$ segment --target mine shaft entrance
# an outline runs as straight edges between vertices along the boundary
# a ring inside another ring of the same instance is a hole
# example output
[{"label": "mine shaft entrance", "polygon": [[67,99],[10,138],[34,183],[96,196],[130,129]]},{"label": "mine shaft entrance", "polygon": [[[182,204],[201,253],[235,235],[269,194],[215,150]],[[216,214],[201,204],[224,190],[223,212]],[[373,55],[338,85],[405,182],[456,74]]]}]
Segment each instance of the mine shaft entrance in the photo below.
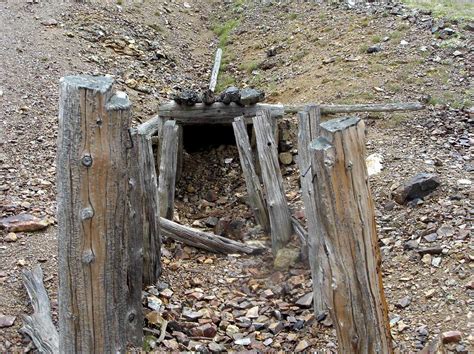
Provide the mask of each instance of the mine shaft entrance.
[{"label": "mine shaft entrance", "polygon": [[[222,145],[236,145],[233,128],[231,124],[193,124],[191,125],[183,125],[183,147],[186,152],[190,153],[209,150],[216,148]],[[250,133],[251,125],[248,125],[247,129]]]}]

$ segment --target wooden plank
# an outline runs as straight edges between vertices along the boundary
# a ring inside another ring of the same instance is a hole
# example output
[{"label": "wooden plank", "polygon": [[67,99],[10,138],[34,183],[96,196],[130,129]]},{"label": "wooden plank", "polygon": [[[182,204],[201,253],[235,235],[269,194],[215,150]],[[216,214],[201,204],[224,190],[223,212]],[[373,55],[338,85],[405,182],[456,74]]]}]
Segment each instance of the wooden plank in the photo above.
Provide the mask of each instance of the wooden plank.
[{"label": "wooden plank", "polygon": [[[209,105],[199,103],[193,106],[178,105],[174,100],[159,107],[159,115],[164,118],[172,118],[176,120],[181,124],[230,124],[236,116],[243,116],[246,118],[250,118],[256,115],[257,111],[264,109],[270,110],[272,117],[279,118],[288,113],[295,113],[304,110],[305,105],[293,105],[271,104],[259,103],[249,106],[240,106],[234,103],[227,105],[220,103],[216,103]],[[420,110],[424,108],[423,104],[416,102],[410,102],[408,103],[365,104],[341,105],[320,105],[321,115],[345,113],[366,112],[380,112],[411,111]]]},{"label": "wooden plank", "polygon": [[58,333],[52,321],[52,317],[50,303],[43,281],[43,273],[40,265],[36,265],[32,270],[23,270],[22,275],[24,284],[30,298],[34,313],[23,317],[24,324],[20,331],[31,337],[38,351],[42,353],[54,354],[59,352],[59,338]]},{"label": "wooden plank", "polygon": [[59,352],[124,352],[127,346],[127,280],[128,246],[127,233],[128,207],[127,194],[129,179],[127,167],[127,148],[130,144],[129,130],[131,104],[124,93],[113,95],[112,91],[113,79],[109,77],[69,76],[61,79],[60,97],[57,169],[58,236],[59,244],[59,321],[61,325]]},{"label": "wooden plank", "polygon": [[159,117],[157,123],[157,127],[156,136],[151,139],[154,140],[156,145],[155,163],[157,182],[159,178],[159,171],[161,163],[162,140],[163,129],[165,122],[170,119]]},{"label": "wooden plank", "polygon": [[264,249],[249,246],[244,244],[221,236],[199,230],[186,226],[178,224],[170,220],[160,217],[160,224],[163,235],[175,240],[194,247],[204,249],[212,252],[228,254],[236,253],[257,254],[263,252]]},{"label": "wooden plank", "polygon": [[350,118],[335,119],[321,124],[321,136],[311,143],[310,150],[313,156],[312,167],[318,181],[315,185],[316,208],[321,227],[323,246],[327,255],[328,265],[324,278],[327,303],[337,333],[339,352],[370,353],[393,353],[388,316],[388,310],[382,287],[381,262],[376,229],[374,206],[368,183],[368,176],[365,161],[365,127],[361,118],[349,117]]},{"label": "wooden plank", "polygon": [[263,183],[265,188],[266,198],[271,228],[272,251],[275,256],[277,251],[286,245],[290,239],[292,232],[291,216],[288,204],[285,195],[278,157],[278,148],[275,141],[272,129],[270,112],[265,110],[259,111],[253,120],[256,136],[258,155],[262,172]]},{"label": "wooden plank", "polygon": [[232,124],[234,117],[243,116],[251,122],[251,118],[254,117],[259,109],[271,108],[272,116],[275,117],[279,117],[283,116],[283,105],[271,105],[259,104],[243,107],[233,102],[227,105],[220,102],[215,103],[211,105],[201,104],[197,104],[193,106],[182,106],[173,101],[159,107],[159,113],[161,117],[175,119],[180,124]]},{"label": "wooden plank", "polygon": [[156,115],[151,119],[141,124],[137,127],[138,133],[141,135],[147,136],[151,136],[157,133],[161,129],[163,124],[163,120],[160,116]]},{"label": "wooden plank", "polygon": [[237,117],[232,124],[239,154],[243,173],[245,179],[249,200],[249,204],[253,212],[255,219],[265,232],[270,232],[270,225],[268,213],[260,181],[255,169],[253,161],[252,150],[247,131],[247,127],[243,117]]},{"label": "wooden plank", "polygon": [[316,203],[313,184],[318,182],[312,179],[314,174],[311,168],[311,155],[309,149],[310,142],[320,135],[320,119],[321,121],[320,107],[316,105],[307,106],[304,111],[298,113],[299,124],[298,125],[298,160],[302,193],[302,197],[305,207],[305,215],[307,220],[308,230],[308,257],[312,273],[314,296],[313,304],[316,315],[320,314],[326,310],[323,287],[323,264],[325,256],[321,246],[321,242],[320,223],[317,218],[316,207]]},{"label": "wooden plank", "polygon": [[142,276],[144,286],[152,285],[156,283],[161,273],[160,253],[161,249],[160,231],[157,219],[159,215],[159,204],[158,188],[151,136],[152,132],[136,128],[138,129],[132,129],[133,148],[131,149],[129,161],[130,166],[129,168],[132,178],[131,183],[131,193],[130,197],[132,209],[131,214],[132,219],[130,223],[133,230],[132,234],[139,234],[142,242],[137,250],[138,254],[132,251],[134,258],[140,256],[139,261],[143,263],[143,272]]},{"label": "wooden plank", "polygon": [[174,204],[175,188],[177,164],[178,146],[178,128],[175,121],[170,120],[164,124],[162,137],[163,137],[162,145],[158,191],[160,203],[160,216],[172,220],[173,218]]},{"label": "wooden plank", "polygon": [[183,127],[180,125],[177,126],[178,130],[178,142],[177,161],[176,182],[177,183],[180,181],[182,174],[184,162],[184,148],[183,131]]},{"label": "wooden plank", "polygon": [[132,282],[128,284],[129,297],[128,302],[128,316],[126,324],[128,328],[129,342],[134,343],[139,341],[143,335],[142,325],[143,319],[141,304],[142,284],[146,286],[156,284],[161,273],[161,264],[160,260],[161,248],[160,230],[158,221],[159,207],[156,172],[152,144],[153,135],[159,133],[162,121],[158,115],[131,130],[131,137],[133,145],[129,152],[128,160],[130,173],[129,190],[130,211],[129,218],[129,244],[128,248],[129,254],[128,274],[133,274],[133,279],[142,279],[141,283]]},{"label": "wooden plank", "polygon": [[216,87],[218,75],[219,73],[222,56],[222,52],[223,52],[221,48],[218,48],[216,52],[215,59],[212,71],[211,76],[209,87],[210,92],[214,92]]},{"label": "wooden plank", "polygon": [[291,219],[294,232],[298,237],[300,239],[301,245],[301,261],[306,264],[309,262],[308,243],[308,233],[304,228],[302,224],[299,220],[292,216]]}]

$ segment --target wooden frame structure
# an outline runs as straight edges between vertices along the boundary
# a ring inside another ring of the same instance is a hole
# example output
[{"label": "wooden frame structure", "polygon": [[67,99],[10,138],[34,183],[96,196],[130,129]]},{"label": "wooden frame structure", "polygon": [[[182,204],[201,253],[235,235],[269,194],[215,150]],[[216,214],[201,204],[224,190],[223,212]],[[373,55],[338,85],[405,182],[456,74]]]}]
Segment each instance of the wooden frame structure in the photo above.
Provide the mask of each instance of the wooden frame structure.
[{"label": "wooden frame structure", "polygon": [[[294,106],[259,104],[246,107],[218,103],[185,107],[170,103],[161,106],[157,116],[135,128],[130,129],[131,105],[125,93],[113,92],[113,81],[110,77],[71,76],[61,79],[57,167],[59,242],[59,291],[60,325],[59,336],[51,321],[50,307],[42,281],[41,268],[24,272],[24,280],[36,312],[25,320],[24,331],[30,335],[39,349],[46,352],[125,352],[130,345],[140,347],[143,339],[141,294],[143,286],[156,283],[160,274],[160,232],[172,239],[214,252],[257,254],[260,249],[173,222],[174,188],[180,170],[181,124],[232,124],[249,196],[249,203],[257,221],[271,236],[273,254],[283,248],[293,234],[297,234],[308,249],[313,279],[315,310],[317,314],[328,309],[335,323],[341,351],[370,352],[392,352],[387,313],[382,286],[373,206],[367,182],[363,122],[357,118],[343,118],[320,124],[321,115],[362,111],[416,110],[423,108],[419,103],[374,105],[326,105]],[[285,195],[278,159],[278,145],[274,133],[275,119],[288,112],[299,112],[299,163],[303,196],[308,224],[308,232],[291,214]],[[257,156],[253,155],[245,123],[253,123],[256,138]],[[259,161],[263,184],[256,171],[255,160]],[[158,156],[153,156],[152,143],[158,144]],[[351,234],[349,251],[345,247],[347,236]]]}]

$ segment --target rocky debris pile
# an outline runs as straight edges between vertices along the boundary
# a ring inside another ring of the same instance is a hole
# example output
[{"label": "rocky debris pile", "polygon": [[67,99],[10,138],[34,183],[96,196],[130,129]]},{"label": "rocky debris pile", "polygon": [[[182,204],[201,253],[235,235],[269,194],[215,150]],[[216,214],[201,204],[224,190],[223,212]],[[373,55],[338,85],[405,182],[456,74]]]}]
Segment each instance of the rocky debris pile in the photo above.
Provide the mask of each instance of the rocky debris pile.
[{"label": "rocky debris pile", "polygon": [[[275,350],[298,351],[325,346],[335,348],[334,334],[331,329],[332,322],[322,315],[317,322],[312,310],[312,283],[310,277],[310,271],[297,264],[293,264],[290,269],[283,272],[273,270],[270,254],[258,259],[215,256],[177,245],[173,248],[169,247],[164,255],[167,272],[157,286],[147,288],[144,294],[146,306],[145,310],[147,322],[145,348],[160,350],[200,351],[257,350],[262,351]],[[213,269],[218,263],[222,272],[210,274],[209,269]]]},{"label": "rocky debris pile", "polygon": [[[109,73],[117,79],[118,88],[127,92],[134,106],[134,118],[140,121],[148,120],[155,113],[157,99],[165,98],[169,99],[173,92],[180,90],[191,81],[194,88],[201,87],[210,71],[211,51],[208,57],[194,56],[194,49],[203,45],[202,40],[208,35],[205,26],[196,26],[200,29],[191,29],[190,24],[195,22],[200,23],[198,8],[189,8],[176,4],[148,4],[150,5],[132,6],[119,10],[106,8],[99,6],[91,6],[90,11],[86,14],[81,7],[61,17],[67,35],[77,41],[88,43],[79,54],[84,59],[97,67],[97,73]],[[186,30],[180,27],[186,21]]]},{"label": "rocky debris pile", "polygon": [[201,92],[187,89],[176,93],[171,98],[177,103],[181,105],[192,106],[198,103],[204,103],[208,105],[218,102],[221,102],[225,104],[229,104],[233,102],[241,106],[247,106],[255,104],[264,100],[265,94],[263,91],[252,88],[237,89],[239,88],[232,86],[226,89],[221,93],[216,95],[211,91],[206,89]]}]

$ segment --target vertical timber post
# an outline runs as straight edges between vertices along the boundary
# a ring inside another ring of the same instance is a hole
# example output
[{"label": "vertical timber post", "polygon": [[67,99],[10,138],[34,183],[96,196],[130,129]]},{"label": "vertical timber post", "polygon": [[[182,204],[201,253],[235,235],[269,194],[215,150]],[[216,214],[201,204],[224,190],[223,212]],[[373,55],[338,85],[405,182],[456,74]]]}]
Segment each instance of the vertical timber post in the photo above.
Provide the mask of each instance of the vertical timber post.
[{"label": "vertical timber post", "polygon": [[175,188],[179,141],[178,143],[179,129],[175,121],[171,120],[165,123],[163,129],[161,151],[160,172],[159,176],[158,191],[160,203],[160,216],[170,220],[173,220]]},{"label": "vertical timber post", "polygon": [[279,164],[277,146],[274,137],[271,121],[270,111],[262,110],[257,113],[253,120],[256,137],[258,156],[262,172],[262,177],[265,190],[271,229],[272,251],[274,255],[289,242],[293,230],[290,211],[285,195],[282,177]]},{"label": "vertical timber post", "polygon": [[311,167],[311,156],[309,148],[310,143],[319,136],[319,127],[321,118],[320,107],[316,105],[310,105],[303,111],[298,113],[298,164],[299,164],[302,195],[305,207],[305,212],[308,228],[308,256],[312,274],[314,294],[314,298],[313,302],[315,314],[318,315],[326,310],[325,304],[323,284],[323,266],[326,259],[321,247],[321,240],[320,223],[317,219],[316,207],[316,203],[313,184],[318,182],[313,178],[314,174]]},{"label": "vertical timber post", "polygon": [[310,150],[312,157],[312,170],[318,181],[314,186],[318,219],[321,224],[322,242],[327,257],[328,265],[324,279],[327,303],[337,333],[340,352],[363,353],[392,353],[388,311],[382,286],[381,261],[376,232],[374,206],[368,183],[368,177],[365,161],[365,134],[363,121],[359,118],[349,117],[329,121],[321,124],[321,136],[311,143]]},{"label": "vertical timber post", "polygon": [[156,284],[161,273],[161,265],[160,261],[161,247],[161,243],[159,221],[159,202],[157,183],[156,170],[152,144],[152,137],[160,127],[161,118],[157,116],[133,129],[131,134],[133,143],[132,153],[129,170],[132,176],[131,183],[135,191],[132,195],[131,202],[131,211],[132,219],[129,226],[141,241],[140,257],[137,261],[136,267],[142,265],[143,273],[143,285],[147,286]]},{"label": "vertical timber post", "polygon": [[270,224],[266,205],[260,181],[255,169],[253,161],[252,150],[249,139],[246,125],[244,117],[237,117],[232,124],[241,162],[243,172],[246,183],[250,207],[251,207],[255,218],[258,224],[261,225],[265,232],[270,232]]},{"label": "vertical timber post", "polygon": [[128,182],[127,159],[130,142],[129,130],[131,105],[124,93],[112,93],[113,79],[109,77],[69,76],[61,79],[59,117],[58,152],[57,162],[59,265],[59,309],[60,337],[59,349],[60,353],[97,352],[125,352],[128,340],[127,329],[128,316],[127,305],[128,248],[129,244],[127,227],[128,221]]}]

